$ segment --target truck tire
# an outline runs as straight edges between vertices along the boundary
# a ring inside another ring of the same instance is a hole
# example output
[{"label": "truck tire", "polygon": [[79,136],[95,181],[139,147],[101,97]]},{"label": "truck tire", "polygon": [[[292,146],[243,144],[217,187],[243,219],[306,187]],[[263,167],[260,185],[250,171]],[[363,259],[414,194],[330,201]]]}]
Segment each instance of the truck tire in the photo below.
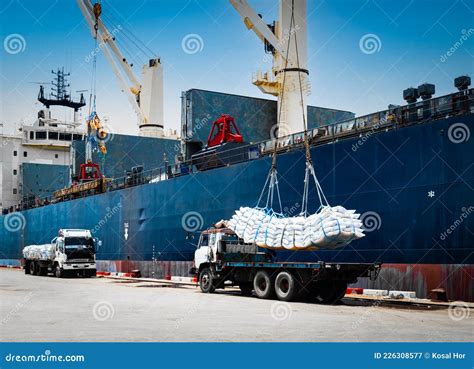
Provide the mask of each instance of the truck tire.
[{"label": "truck tire", "polygon": [[286,271],[281,271],[275,279],[275,292],[278,299],[282,301],[291,301],[295,299],[298,293],[298,283],[295,278],[292,274]]},{"label": "truck tire", "polygon": [[251,282],[249,282],[239,283],[239,287],[243,296],[251,296],[252,294],[253,287],[253,283]]},{"label": "truck tire", "polygon": [[56,264],[54,271],[55,276],[58,278],[62,278],[64,276],[64,272],[62,268],[58,265],[60,264]]},{"label": "truck tire", "polygon": [[320,283],[317,294],[317,301],[324,304],[335,304],[341,300],[344,296],[347,288],[347,283],[343,281],[325,281]]},{"label": "truck tire", "polygon": [[270,273],[265,270],[261,270],[256,273],[254,279],[253,286],[256,294],[258,298],[269,299],[274,297],[274,278],[270,274]]},{"label": "truck tire", "polygon": [[30,268],[29,270],[30,264],[28,261],[25,261],[24,269],[24,273],[27,275],[30,274]]},{"label": "truck tire", "polygon": [[215,290],[215,282],[211,271],[210,268],[205,268],[200,272],[199,277],[199,282],[200,288],[203,293],[213,293]]},{"label": "truck tire", "polygon": [[35,273],[36,269],[36,263],[34,261],[30,261],[29,264],[29,274],[33,275],[37,274]]},{"label": "truck tire", "polygon": [[34,265],[35,263],[34,269],[35,267],[35,274],[36,276],[40,276],[41,274],[41,266],[39,262],[35,262]]}]

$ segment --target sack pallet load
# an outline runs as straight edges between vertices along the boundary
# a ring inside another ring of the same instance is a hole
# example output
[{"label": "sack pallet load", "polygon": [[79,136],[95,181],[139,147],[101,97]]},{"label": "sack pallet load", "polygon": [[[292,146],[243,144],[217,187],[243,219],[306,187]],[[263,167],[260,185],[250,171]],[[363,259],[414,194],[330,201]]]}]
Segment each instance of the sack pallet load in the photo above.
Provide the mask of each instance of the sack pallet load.
[{"label": "sack pallet load", "polygon": [[34,260],[50,260],[54,259],[55,255],[55,246],[51,244],[46,244],[42,245],[33,245],[27,246],[23,248],[23,255],[25,259]]},{"label": "sack pallet load", "polygon": [[270,209],[241,207],[227,223],[227,227],[231,229],[247,243],[254,243],[263,248],[294,250],[301,249],[332,249],[346,245],[354,239],[359,239],[365,236],[362,227],[362,223],[359,219],[360,215],[353,210],[348,210],[341,206],[322,206],[320,211],[309,216],[286,217]]}]

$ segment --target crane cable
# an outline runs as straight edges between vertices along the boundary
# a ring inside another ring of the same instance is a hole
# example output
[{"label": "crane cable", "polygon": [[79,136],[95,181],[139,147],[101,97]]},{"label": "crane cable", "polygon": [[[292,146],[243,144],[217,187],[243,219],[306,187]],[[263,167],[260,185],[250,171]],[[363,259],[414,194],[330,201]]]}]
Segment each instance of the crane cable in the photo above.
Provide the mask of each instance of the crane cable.
[{"label": "crane cable", "polygon": [[[100,17],[102,10],[100,2],[96,2],[93,6],[93,11],[95,18],[95,22],[94,26],[95,34],[94,41],[95,39],[95,46],[94,51],[97,50],[98,44],[99,17]],[[92,73],[92,78],[93,84],[91,92],[91,97],[93,93],[93,110],[95,113],[96,107],[96,80],[97,58],[97,54],[98,53],[94,52],[93,60]]]},{"label": "crane cable", "polygon": [[[92,143],[92,142],[96,143],[98,138],[98,145],[99,151],[103,154],[102,163],[104,166],[104,157],[107,151],[104,140],[107,136],[107,133],[101,123],[96,111],[97,76],[97,56],[98,42],[99,22],[99,18],[102,12],[101,3],[97,2],[93,6],[93,11],[95,19],[94,29],[95,33],[94,39],[95,41],[94,53],[92,61],[92,67],[91,90],[89,101],[89,116],[87,120],[87,140]],[[91,158],[92,153],[88,153],[88,157]],[[94,132],[96,137],[93,136],[92,132]]]},{"label": "crane cable", "polygon": [[[274,193],[276,189],[276,192],[280,208],[280,213],[283,213],[283,209],[281,199],[278,183],[277,163],[277,159],[278,137],[275,137],[275,142],[272,155],[272,163],[266,181],[264,185],[261,193],[257,202],[257,209],[268,185],[268,190],[267,199],[265,207],[267,209],[272,206],[274,197]],[[288,41],[288,43],[285,57],[285,65],[283,71],[283,79],[281,87],[281,102],[283,99],[284,93],[284,89],[286,82],[286,71],[288,64],[288,56],[291,38]],[[278,108],[277,126],[279,128],[281,120],[282,110],[282,104],[280,104]],[[293,22],[293,15],[291,20]],[[290,31],[291,29],[291,22],[290,24]]]},{"label": "crane cable", "polygon": [[[330,206],[315,173],[314,167],[311,156],[307,124],[303,101],[304,102],[302,81],[301,76],[301,72],[298,72],[299,86],[303,120],[305,153],[306,159],[306,163],[304,185],[302,200],[301,212],[300,215],[306,216],[308,213],[307,209],[308,205],[310,175],[313,178],[316,188],[320,204],[318,211],[324,206]],[[295,32],[295,47],[297,63],[297,68],[300,69],[300,66],[297,37]],[[290,24],[290,33],[292,29],[292,25],[295,23],[294,12],[294,0],[292,0],[292,10]],[[289,43],[290,43],[291,38],[290,36]]]},{"label": "crane cable", "polygon": [[92,61],[91,84],[90,94],[89,99],[89,103],[88,116],[90,117],[93,111],[95,111],[96,103],[96,66],[97,54],[95,50],[97,50],[98,44],[98,18],[101,12],[101,8],[100,4],[96,3],[93,8],[94,14],[96,20],[94,26],[95,33],[94,38],[94,51]]},{"label": "crane cable", "polygon": [[120,35],[129,40],[136,48],[139,51],[148,59],[153,58],[155,54],[144,42],[129,29],[125,26],[121,24],[120,20],[116,18],[113,14],[103,14],[106,20],[112,28],[120,30]]},{"label": "crane cable", "polygon": [[[302,198],[301,212],[300,215],[305,217],[308,213],[308,206],[309,188],[310,176],[314,180],[320,204],[318,211],[325,206],[330,206],[320,184],[316,176],[311,156],[306,115],[304,109],[303,84],[302,86],[301,72],[298,72],[299,87],[303,121],[306,166],[305,171],[304,186]],[[268,176],[257,204],[258,207],[268,184],[268,191],[266,208],[273,205],[274,192],[276,188],[280,209],[282,209],[281,200],[278,184],[277,173],[277,166],[276,162],[277,156],[278,138],[276,138],[272,155],[272,164]],[[291,40],[291,33],[295,24],[294,5],[294,0],[292,0],[292,4],[290,24],[289,28],[290,36],[288,40],[287,48],[285,58],[285,66],[283,70],[283,79],[281,87],[281,101],[283,101],[286,81],[286,71],[288,64],[288,57]],[[296,33],[294,33],[297,68],[300,69],[300,65]],[[282,103],[279,108],[277,125],[281,125]]]}]

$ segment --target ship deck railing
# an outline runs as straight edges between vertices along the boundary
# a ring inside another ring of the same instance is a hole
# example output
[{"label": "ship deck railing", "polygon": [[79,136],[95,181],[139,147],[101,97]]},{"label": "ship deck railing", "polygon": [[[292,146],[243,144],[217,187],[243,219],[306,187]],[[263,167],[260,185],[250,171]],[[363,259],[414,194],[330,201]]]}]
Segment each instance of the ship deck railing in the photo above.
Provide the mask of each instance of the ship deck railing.
[{"label": "ship deck railing", "polygon": [[[391,106],[390,109],[359,117],[317,127],[307,131],[308,138],[311,146],[316,146],[333,143],[340,140],[357,137],[366,138],[378,132],[398,129],[418,124],[423,124],[431,121],[453,116],[474,113],[474,88],[463,91],[402,106]],[[167,165],[121,177],[114,178],[107,182],[106,191],[113,191],[145,184],[154,183],[198,172],[191,159],[171,165]],[[248,144],[248,157],[242,158],[241,147],[225,151],[226,159],[231,161],[232,165],[241,162],[245,162],[271,155],[276,148],[277,152],[286,152],[301,149],[304,145],[304,131],[286,136]],[[43,199],[24,202],[20,210],[41,206],[57,202],[53,199],[43,197]],[[82,197],[94,195],[96,193],[84,193]]]},{"label": "ship deck railing", "polygon": [[[395,106],[390,109],[359,117],[335,123],[321,126],[307,131],[308,138],[312,146],[336,142],[345,138],[369,136],[374,133],[401,128],[415,124],[422,124],[428,121],[444,118],[451,115],[457,115],[474,112],[474,88],[461,93],[457,93],[422,101],[404,106]],[[115,178],[107,186],[111,191],[149,183],[154,183],[197,172],[192,159],[172,165],[167,165],[149,170],[138,174]],[[260,158],[272,154],[276,144],[278,152],[286,152],[299,149],[304,146],[304,131],[287,136],[248,144],[249,157],[241,160],[241,147],[225,151],[226,158],[234,164]],[[452,98],[457,96],[458,100]]]}]

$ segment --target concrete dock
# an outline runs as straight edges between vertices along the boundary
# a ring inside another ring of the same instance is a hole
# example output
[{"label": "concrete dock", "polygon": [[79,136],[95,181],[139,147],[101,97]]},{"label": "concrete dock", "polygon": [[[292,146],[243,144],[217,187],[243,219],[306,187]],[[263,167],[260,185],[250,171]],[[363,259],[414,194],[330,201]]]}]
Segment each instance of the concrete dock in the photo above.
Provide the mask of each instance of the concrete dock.
[{"label": "concrete dock", "polygon": [[359,305],[348,302],[333,306],[297,302],[291,303],[240,296],[236,290],[219,292],[214,294],[202,294],[198,288],[190,286],[171,287],[164,284],[100,278],[62,279],[24,275],[22,270],[0,269],[0,302],[1,314],[0,341],[13,341],[242,341],[274,342],[283,341],[331,341],[335,342],[412,341],[444,342],[461,341],[472,341],[474,326],[472,309],[457,310],[455,315],[450,309],[433,307],[419,308],[386,307],[375,303]]}]

